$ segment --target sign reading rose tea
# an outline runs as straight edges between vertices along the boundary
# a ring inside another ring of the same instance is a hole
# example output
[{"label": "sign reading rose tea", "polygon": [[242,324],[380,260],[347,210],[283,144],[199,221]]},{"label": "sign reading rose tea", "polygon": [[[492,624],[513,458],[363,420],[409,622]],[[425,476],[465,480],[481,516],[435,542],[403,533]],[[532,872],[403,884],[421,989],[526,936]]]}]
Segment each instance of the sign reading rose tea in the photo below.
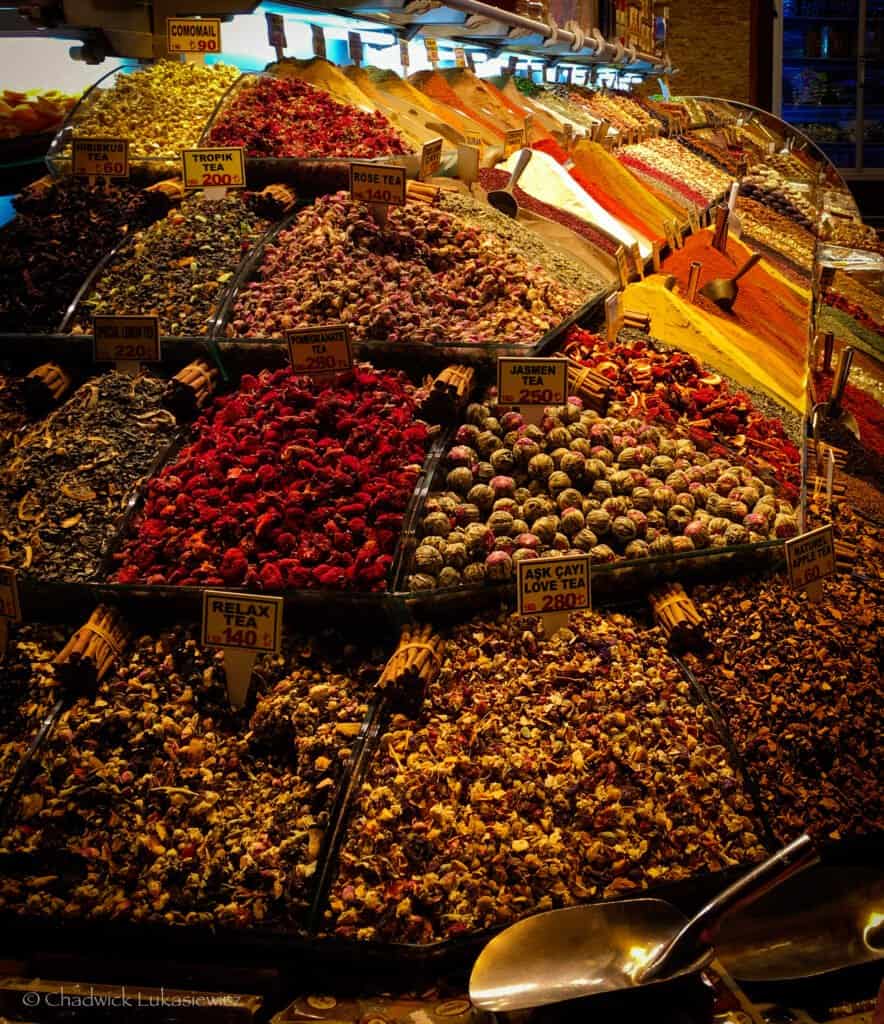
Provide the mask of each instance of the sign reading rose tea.
[{"label": "sign reading rose tea", "polygon": [[92,179],[100,177],[109,178],[129,178],[129,169],[128,140],[113,138],[74,138],[72,142],[72,176]]},{"label": "sign reading rose tea", "polygon": [[350,163],[350,191],[352,199],[370,204],[381,204],[389,206],[404,206],[406,202],[406,171],[404,167],[382,165],[370,163]]},{"label": "sign reading rose tea", "polygon": [[158,316],[144,315],[118,316],[97,315],[93,319],[93,357],[95,362],[114,362],[122,372],[138,373],[142,362],[161,362],[161,350],[159,320]]},{"label": "sign reading rose tea", "polygon": [[591,608],[591,586],[590,563],[588,555],[525,559],[517,562],[517,610],[520,615],[540,615],[547,635],[566,625],[570,612]]},{"label": "sign reading rose tea", "polygon": [[228,696],[233,707],[242,707],[246,700],[254,662],[260,654],[280,653],[283,611],[283,598],[229,592],[206,590],[203,595],[201,642],[203,646],[223,649]]},{"label": "sign reading rose tea", "polygon": [[836,569],[833,529],[831,525],[826,525],[786,541],[785,548],[790,584],[795,591],[806,590],[810,601],[818,601],[822,595],[821,583],[823,579],[834,574]]},{"label": "sign reading rose tea", "polygon": [[519,407],[526,422],[540,422],[545,407],[566,404],[568,395],[568,360],[563,358],[543,358],[499,357],[497,380],[499,405]]},{"label": "sign reading rose tea", "polygon": [[185,189],[238,189],[245,188],[246,183],[245,172],[244,149],[239,147],[209,148],[187,149],[182,151],[182,174]]},{"label": "sign reading rose tea", "polygon": [[335,323],[316,328],[310,327],[293,329],[286,332],[292,369],[295,373],[313,376],[346,371],[352,367],[352,352],[349,331],[344,323]]},{"label": "sign reading rose tea", "polygon": [[183,18],[166,18],[168,53],[221,53],[221,19],[213,18],[187,19]]}]

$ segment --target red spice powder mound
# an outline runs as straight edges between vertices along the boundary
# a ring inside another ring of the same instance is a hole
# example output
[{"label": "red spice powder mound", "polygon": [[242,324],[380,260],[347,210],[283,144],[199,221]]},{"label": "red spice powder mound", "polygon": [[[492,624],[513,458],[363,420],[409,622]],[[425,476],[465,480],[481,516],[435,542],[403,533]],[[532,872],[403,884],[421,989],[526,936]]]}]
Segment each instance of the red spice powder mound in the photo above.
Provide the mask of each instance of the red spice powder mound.
[{"label": "red spice powder mound", "polygon": [[502,139],[505,134],[501,126],[465,104],[440,73],[429,71],[422,71],[410,76],[408,81],[417,88],[429,96],[451,107],[489,130],[494,135]]},{"label": "red spice powder mound", "polygon": [[[517,186],[513,191],[519,206],[571,229],[604,252],[614,256],[619,244],[605,235],[588,222],[554,206],[537,199]],[[509,173],[495,169],[485,168],[479,171],[479,183],[488,191],[505,187],[510,179]]]},{"label": "red spice powder mound", "polygon": [[[696,304],[705,311],[727,320],[736,321],[750,332],[779,350],[786,352],[791,360],[801,362],[806,358],[808,307],[799,296],[766,271],[762,260],[738,282],[738,296],[729,314],[698,292]],[[712,231],[707,229],[686,238],[683,248],[670,254],[662,264],[664,272],[674,275],[683,290],[687,288],[691,262],[701,262],[699,289],[715,278],[731,278],[749,254],[745,247],[729,238],[727,255],[711,246]]]},{"label": "red spice powder mound", "polygon": [[704,209],[708,204],[706,199],[702,194],[691,188],[682,181],[652,166],[630,154],[622,153],[617,156],[622,163],[664,183],[685,197],[694,205]]},{"label": "red spice powder mound", "polygon": [[545,152],[566,168],[574,181],[607,212],[649,240],[659,237],[652,228],[616,199],[602,189],[587,175],[576,166],[567,167],[571,161],[565,150],[551,139],[541,140],[533,144],[532,148]]},{"label": "red spice powder mound", "polygon": [[[842,404],[845,409],[854,414],[860,430],[860,443],[865,447],[872,450],[878,455],[884,457],[884,409],[873,396],[863,390],[848,384],[845,389]],[[814,375],[816,396],[818,401],[826,401],[831,394],[833,375],[818,373]]]}]

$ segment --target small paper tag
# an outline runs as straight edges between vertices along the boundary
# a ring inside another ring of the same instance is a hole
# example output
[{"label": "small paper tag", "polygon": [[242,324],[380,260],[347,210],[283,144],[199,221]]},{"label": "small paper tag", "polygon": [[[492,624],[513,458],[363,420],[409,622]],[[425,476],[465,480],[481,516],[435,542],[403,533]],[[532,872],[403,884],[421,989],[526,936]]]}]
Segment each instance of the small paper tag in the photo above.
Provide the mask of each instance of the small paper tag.
[{"label": "small paper tag", "polygon": [[510,55],[508,59],[507,68],[509,74],[513,76],[516,72],[517,67],[518,59],[517,55]]},{"label": "small paper tag", "polygon": [[504,156],[507,157],[523,147],[524,143],[524,128],[511,129],[506,130],[504,136]]},{"label": "small paper tag", "polygon": [[428,60],[435,66],[439,59],[438,46],[437,40],[433,38],[428,37],[423,41],[425,42],[426,54]]},{"label": "small paper tag", "polygon": [[464,144],[468,146],[474,147],[480,150],[480,154],[483,147],[483,141],[481,135],[475,132],[466,132],[464,135]]},{"label": "small paper tag", "polygon": [[498,392],[498,404],[506,406],[518,406],[526,422],[538,422],[542,419],[544,407],[566,405],[568,394],[568,361],[563,358],[543,358],[499,357],[497,378]]},{"label": "small paper tag", "polygon": [[433,176],[440,169],[443,144],[443,139],[440,137],[423,144],[421,151],[421,158],[419,175],[422,181]]},{"label": "small paper tag", "polygon": [[267,24],[268,40],[268,44],[273,48],[279,51],[284,50],[287,45],[287,41],[285,31],[285,23],[282,15],[270,12],[265,12],[265,16]]},{"label": "small paper tag", "polygon": [[369,163],[350,163],[350,193],[353,200],[377,205],[402,206],[406,205],[406,168],[399,166],[392,166]]},{"label": "small paper tag", "polygon": [[113,138],[73,138],[72,143],[72,174],[76,177],[118,179],[129,178],[129,140]]},{"label": "small paper tag", "polygon": [[233,189],[241,189],[246,187],[245,163],[245,150],[239,147],[208,148],[188,149],[182,151],[182,174],[185,190],[216,188]]},{"label": "small paper tag", "polygon": [[399,42],[400,64],[403,69],[407,71],[410,65],[409,45],[407,40],[401,39]]},{"label": "small paper tag", "polygon": [[466,53],[463,47],[455,47],[454,52],[456,68],[466,68]]},{"label": "small paper tag", "polygon": [[479,176],[479,169],[480,149],[471,145],[457,145],[458,158],[457,173],[459,179],[470,185],[477,181]]},{"label": "small paper tag", "polygon": [[796,591],[806,590],[813,601],[819,599],[820,589],[817,585],[824,579],[834,574],[836,569],[833,529],[831,525],[826,525],[786,541],[785,548],[790,585]]},{"label": "small paper tag", "polygon": [[93,357],[95,362],[113,362],[119,364],[137,364],[161,361],[161,348],[158,316],[147,315],[115,316],[98,315],[93,318]]},{"label": "small paper tag", "polygon": [[217,18],[188,19],[184,18],[166,18],[167,36],[167,49],[169,53],[193,53],[204,54],[221,52],[221,20]]},{"label": "small paper tag", "polygon": [[315,328],[298,328],[287,331],[286,335],[292,368],[295,373],[316,376],[347,371],[351,368],[353,362],[350,336],[348,328],[343,322]]},{"label": "small paper tag", "polygon": [[517,594],[517,610],[519,615],[540,615],[545,631],[549,635],[567,624],[568,615],[574,611],[591,608],[591,573],[589,555],[527,559],[517,562],[516,590]]},{"label": "small paper tag", "polygon": [[315,57],[322,59],[327,59],[326,41],[323,27],[315,24],[310,25],[311,32],[313,53]]},{"label": "small paper tag", "polygon": [[0,618],[17,623],[21,621],[21,609],[17,581],[16,569],[9,567],[0,567]]},{"label": "small paper tag", "polygon": [[363,57],[363,46],[361,36],[358,32],[348,31],[348,51],[351,60],[357,67],[361,65]]}]

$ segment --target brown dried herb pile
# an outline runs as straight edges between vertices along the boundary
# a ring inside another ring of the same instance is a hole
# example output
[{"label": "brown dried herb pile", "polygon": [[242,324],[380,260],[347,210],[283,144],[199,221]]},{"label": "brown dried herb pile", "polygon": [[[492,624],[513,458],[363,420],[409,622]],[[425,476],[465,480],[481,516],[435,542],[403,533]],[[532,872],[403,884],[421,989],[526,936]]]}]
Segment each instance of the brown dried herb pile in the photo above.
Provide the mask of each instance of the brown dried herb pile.
[{"label": "brown dried herb pile", "polygon": [[288,641],[282,657],[267,658],[257,666],[257,703],[252,714],[231,711],[226,698],[222,654],[201,649],[193,631],[178,626],[170,632],[141,638],[122,666],[101,685],[95,701],[79,700],[65,715],[42,758],[42,768],[22,802],[18,819],[0,844],[0,852],[17,852],[19,868],[0,881],[0,910],[73,918],[117,918],[170,924],[302,927],[324,828],[338,778],[365,713],[365,697],[379,670],[339,640]]},{"label": "brown dried herb pile", "polygon": [[880,532],[854,515],[843,503],[836,518],[836,536],[856,546],[858,556],[854,572],[841,572],[824,583],[824,601],[815,605],[792,592],[784,576],[769,580],[742,579],[722,586],[699,588],[692,596],[708,622],[707,634],[716,640],[715,651],[705,658],[690,655],[687,662],[721,710],[748,770],[758,785],[762,802],[778,838],[785,842],[807,829],[823,838],[835,840],[884,829],[884,746],[881,734],[881,713],[884,702],[881,668],[882,604],[884,573]]},{"label": "brown dried herb pile", "polygon": [[135,483],[146,473],[165,445],[170,442],[176,429],[174,418],[160,406],[165,382],[145,375],[134,378],[114,371],[84,383],[63,406],[25,432],[18,445],[0,461],[0,563],[14,566],[19,572],[46,580],[84,581],[95,577],[101,566],[102,545],[109,537]]},{"label": "brown dried herb pile", "polygon": [[571,628],[546,641],[515,617],[472,621],[457,628],[447,646],[445,662],[417,721],[397,716],[381,740],[380,752],[363,784],[333,887],[326,922],[329,932],[348,938],[426,942],[511,922],[530,913],[616,895],[761,858],[763,849],[751,804],[706,711],[695,703],[658,630],[641,631],[630,618],[581,613],[571,616]]},{"label": "brown dried herb pile", "polygon": [[16,441],[16,433],[27,421],[27,412],[24,400],[21,378],[16,378],[0,374],[0,457],[6,454],[14,445]]}]

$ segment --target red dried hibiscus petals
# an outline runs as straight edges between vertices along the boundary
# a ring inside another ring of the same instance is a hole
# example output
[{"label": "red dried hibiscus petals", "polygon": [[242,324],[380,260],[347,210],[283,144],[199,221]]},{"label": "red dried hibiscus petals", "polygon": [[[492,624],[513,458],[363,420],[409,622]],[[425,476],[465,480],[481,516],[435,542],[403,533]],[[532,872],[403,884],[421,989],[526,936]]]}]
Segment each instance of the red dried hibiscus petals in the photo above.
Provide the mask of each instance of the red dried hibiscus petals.
[{"label": "red dried hibiscus petals", "polygon": [[241,586],[267,590],[296,589],[384,590],[403,519],[428,446],[427,424],[415,419],[415,390],[402,373],[360,367],[326,386],[284,370],[243,377],[239,391],[223,398],[197,423],[195,440],[149,484],[144,508],[135,525],[134,535],[119,552],[117,582],[128,583]]}]

